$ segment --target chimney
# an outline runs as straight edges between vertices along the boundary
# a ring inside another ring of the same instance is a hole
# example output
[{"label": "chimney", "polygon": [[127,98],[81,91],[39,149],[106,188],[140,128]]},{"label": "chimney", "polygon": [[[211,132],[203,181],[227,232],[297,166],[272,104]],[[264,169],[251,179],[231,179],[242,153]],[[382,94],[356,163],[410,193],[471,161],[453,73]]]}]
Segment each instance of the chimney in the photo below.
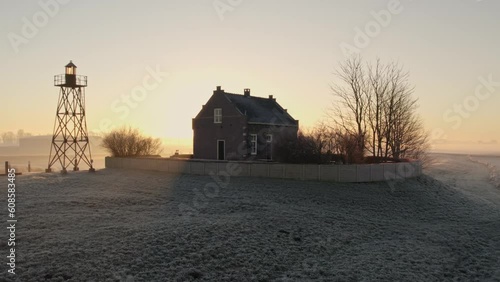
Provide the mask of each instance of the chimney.
[{"label": "chimney", "polygon": [[250,89],[249,88],[245,88],[244,91],[244,95],[245,97],[249,97],[250,95]]},{"label": "chimney", "polygon": [[269,95],[269,99],[273,100],[271,99],[273,99],[273,95]]},{"label": "chimney", "polygon": [[221,89],[221,86],[217,86],[216,89],[215,91],[214,89],[214,94],[217,93],[223,92],[225,91]]}]

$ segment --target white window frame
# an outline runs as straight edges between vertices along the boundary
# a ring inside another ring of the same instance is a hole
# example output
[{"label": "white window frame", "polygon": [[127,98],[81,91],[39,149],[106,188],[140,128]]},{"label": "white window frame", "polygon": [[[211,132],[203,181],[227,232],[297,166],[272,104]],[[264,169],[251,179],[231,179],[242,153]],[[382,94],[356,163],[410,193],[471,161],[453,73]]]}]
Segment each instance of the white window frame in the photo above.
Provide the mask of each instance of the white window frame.
[{"label": "white window frame", "polygon": [[257,154],[257,150],[258,142],[257,134],[250,134],[251,153],[251,155],[255,155]]},{"label": "white window frame", "polygon": [[222,108],[215,108],[214,111],[214,123],[222,123]]},{"label": "white window frame", "polygon": [[271,134],[267,134],[266,137],[266,143],[272,143],[273,137],[273,135]]}]

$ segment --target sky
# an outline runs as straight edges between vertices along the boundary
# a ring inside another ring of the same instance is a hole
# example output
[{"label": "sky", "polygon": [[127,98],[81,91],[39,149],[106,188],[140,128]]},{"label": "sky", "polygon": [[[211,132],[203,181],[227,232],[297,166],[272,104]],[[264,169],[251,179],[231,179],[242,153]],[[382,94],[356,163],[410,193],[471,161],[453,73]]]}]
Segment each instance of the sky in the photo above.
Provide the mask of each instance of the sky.
[{"label": "sky", "polygon": [[89,76],[86,91],[87,123],[90,131],[106,132],[115,127],[129,125],[140,128],[145,134],[168,139],[177,144],[191,145],[192,133],[191,122],[218,85],[228,92],[243,94],[243,88],[251,88],[252,95],[264,97],[271,95],[304,127],[312,127],[324,117],[334,98],[329,87],[335,82],[334,70],[353,52],[358,52],[367,62],[379,58],[385,62],[398,61],[410,74],[410,83],[415,86],[414,96],[419,99],[419,112],[433,140],[435,150],[467,152],[475,151],[500,152],[500,51],[499,18],[500,2],[492,0],[435,1],[387,0],[343,1],[311,0],[306,1],[278,0],[273,1],[255,0],[86,1],[64,0],[12,1],[1,0],[0,5],[0,93],[1,97],[0,132],[22,130],[36,134],[52,133],[59,90],[53,86],[53,76],[64,72],[64,66],[71,60],[78,66],[77,74]]}]

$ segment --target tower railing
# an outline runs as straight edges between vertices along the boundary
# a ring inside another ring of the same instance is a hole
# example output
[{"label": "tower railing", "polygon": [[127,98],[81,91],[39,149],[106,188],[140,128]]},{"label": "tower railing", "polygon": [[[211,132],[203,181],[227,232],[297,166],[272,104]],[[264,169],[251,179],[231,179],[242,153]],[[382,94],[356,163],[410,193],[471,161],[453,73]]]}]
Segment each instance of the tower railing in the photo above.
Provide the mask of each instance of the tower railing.
[{"label": "tower railing", "polygon": [[71,86],[86,87],[87,85],[87,76],[79,75],[71,75],[62,74],[58,75],[54,75],[54,86]]}]

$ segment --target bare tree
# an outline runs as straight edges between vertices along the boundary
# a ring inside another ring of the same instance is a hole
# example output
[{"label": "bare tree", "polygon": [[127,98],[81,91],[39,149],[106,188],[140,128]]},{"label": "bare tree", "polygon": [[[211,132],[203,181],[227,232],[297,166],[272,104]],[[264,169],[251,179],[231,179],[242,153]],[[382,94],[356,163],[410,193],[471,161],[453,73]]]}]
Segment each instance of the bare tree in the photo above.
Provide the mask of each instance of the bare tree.
[{"label": "bare tree", "polygon": [[17,132],[16,139],[19,140],[23,138],[32,136],[32,134],[24,131],[23,129],[19,129]]},{"label": "bare tree", "polygon": [[15,144],[16,137],[14,133],[10,131],[9,132],[5,132],[1,133],[1,135],[3,142],[4,145],[11,145]]},{"label": "bare tree", "polygon": [[373,156],[378,157],[382,156],[383,129],[382,125],[384,121],[383,109],[385,104],[386,94],[390,84],[390,67],[381,64],[380,60],[376,60],[375,66],[368,65],[369,96],[368,107],[368,122],[370,130],[371,141],[368,145],[368,151],[372,153]]},{"label": "bare tree", "polygon": [[372,65],[363,63],[360,57],[354,57],[341,64],[336,73],[339,79],[332,87],[332,91],[335,97],[334,106],[327,114],[332,122],[330,127],[335,129],[338,142],[342,143],[341,150],[346,154],[350,154],[350,161],[359,162],[359,158],[367,152],[377,159],[398,158],[420,158],[426,150],[428,142],[421,120],[417,113],[417,99],[413,97],[413,88],[409,82],[409,74],[397,63],[382,64],[379,59]]},{"label": "bare tree", "polygon": [[369,84],[367,74],[360,57],[354,57],[341,64],[335,74],[338,78],[339,82],[330,87],[336,98],[331,111],[327,113],[328,117],[334,122],[332,128],[336,128],[341,131],[338,137],[345,139],[348,135],[350,142],[357,143],[351,147],[360,150],[362,155],[366,146],[367,122],[370,101]]}]

